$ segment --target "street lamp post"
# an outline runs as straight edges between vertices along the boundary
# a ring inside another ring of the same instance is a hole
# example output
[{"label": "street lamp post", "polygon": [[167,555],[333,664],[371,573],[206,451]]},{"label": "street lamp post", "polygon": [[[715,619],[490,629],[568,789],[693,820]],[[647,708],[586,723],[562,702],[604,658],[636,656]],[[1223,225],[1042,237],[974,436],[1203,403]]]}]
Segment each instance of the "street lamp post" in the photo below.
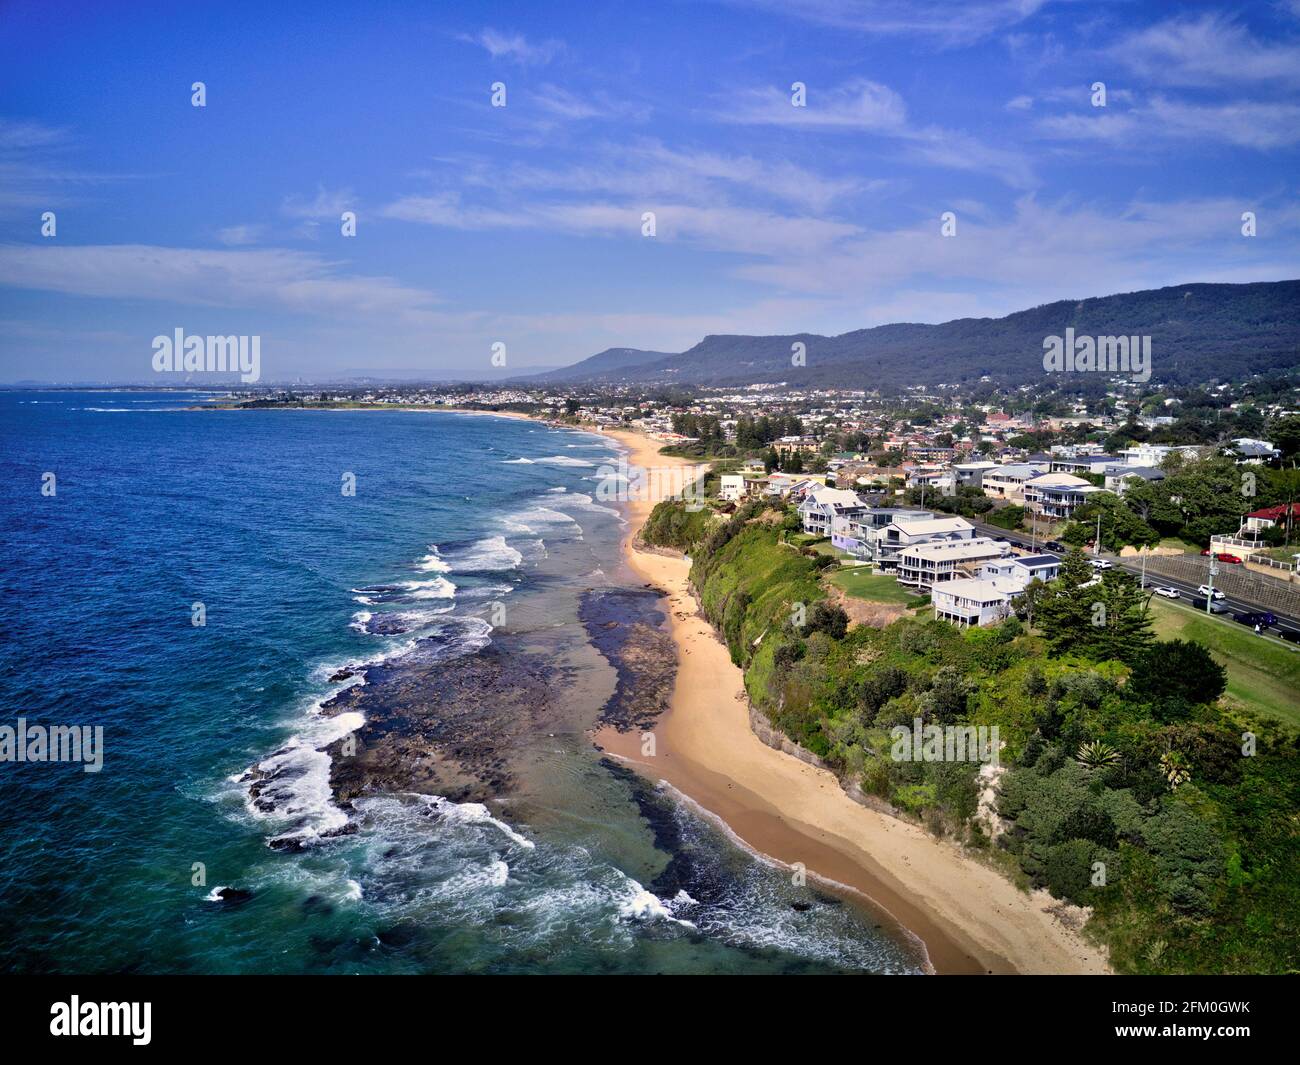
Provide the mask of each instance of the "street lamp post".
[{"label": "street lamp post", "polygon": [[1212,614],[1212,604],[1214,596],[1214,578],[1218,573],[1218,562],[1212,557],[1209,569],[1209,579],[1207,587],[1206,604],[1206,614]]}]

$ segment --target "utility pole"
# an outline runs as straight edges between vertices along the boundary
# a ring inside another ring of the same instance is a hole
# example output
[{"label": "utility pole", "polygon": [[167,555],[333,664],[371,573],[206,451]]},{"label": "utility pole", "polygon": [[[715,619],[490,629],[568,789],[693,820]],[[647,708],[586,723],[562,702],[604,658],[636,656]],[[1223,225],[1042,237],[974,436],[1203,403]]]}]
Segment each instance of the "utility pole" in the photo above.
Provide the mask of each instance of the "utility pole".
[{"label": "utility pole", "polygon": [[1140,588],[1145,589],[1145,578],[1148,549],[1144,544],[1142,551],[1142,558],[1141,573]]},{"label": "utility pole", "polygon": [[1101,543],[1101,512],[1099,508],[1097,519],[1097,530],[1094,545],[1094,556],[1100,555]]},{"label": "utility pole", "polygon": [[1209,578],[1207,586],[1206,605],[1206,612],[1208,616],[1213,613],[1211,609],[1214,597],[1214,578],[1218,572],[1218,564],[1216,559],[1211,556],[1211,561],[1209,569]]}]

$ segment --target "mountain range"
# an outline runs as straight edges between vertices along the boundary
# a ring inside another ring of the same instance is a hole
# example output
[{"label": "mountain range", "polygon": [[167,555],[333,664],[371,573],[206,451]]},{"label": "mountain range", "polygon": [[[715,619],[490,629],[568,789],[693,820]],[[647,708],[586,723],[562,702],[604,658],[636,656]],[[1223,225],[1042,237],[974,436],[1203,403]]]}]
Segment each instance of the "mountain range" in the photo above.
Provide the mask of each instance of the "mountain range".
[{"label": "mountain range", "polygon": [[[1076,336],[1151,336],[1152,381],[1184,385],[1245,378],[1255,373],[1300,368],[1300,279],[1242,284],[1195,283],[1087,299],[1058,301],[996,318],[964,318],[940,324],[899,323],[866,328],[831,337],[807,333],[768,336],[709,335],[681,354],[613,347],[567,367],[521,379],[533,384],[726,386],[784,382],[793,386],[898,390],[906,386],[972,383],[986,377],[996,384],[1012,386],[1043,381],[1044,340],[1072,328]],[[792,344],[805,344],[805,366],[792,363]]]}]

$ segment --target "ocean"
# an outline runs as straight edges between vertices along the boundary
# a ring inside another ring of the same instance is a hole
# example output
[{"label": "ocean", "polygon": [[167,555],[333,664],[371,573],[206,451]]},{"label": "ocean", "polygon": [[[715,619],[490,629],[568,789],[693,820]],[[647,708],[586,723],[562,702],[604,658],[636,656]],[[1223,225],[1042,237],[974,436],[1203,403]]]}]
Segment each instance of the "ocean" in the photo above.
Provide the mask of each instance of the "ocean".
[{"label": "ocean", "polygon": [[689,801],[630,772],[592,747],[588,730],[625,712],[636,681],[619,658],[620,632],[656,636],[657,605],[621,563],[622,513],[596,496],[596,472],[618,452],[604,437],[517,420],[426,411],[195,411],[215,397],[197,392],[0,392],[0,627],[0,725],[102,727],[103,769],[33,759],[0,763],[0,964],[10,973],[920,973],[920,948],[886,930],[871,910],[837,892],[792,884],[790,872],[753,855]]}]

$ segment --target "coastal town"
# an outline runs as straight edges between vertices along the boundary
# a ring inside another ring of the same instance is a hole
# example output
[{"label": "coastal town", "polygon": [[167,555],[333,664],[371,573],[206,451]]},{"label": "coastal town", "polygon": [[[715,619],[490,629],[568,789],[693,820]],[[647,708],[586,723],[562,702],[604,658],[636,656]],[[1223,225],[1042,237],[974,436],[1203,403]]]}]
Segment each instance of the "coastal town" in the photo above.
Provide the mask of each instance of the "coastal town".
[{"label": "coastal town", "polygon": [[[531,414],[549,423],[645,433],[669,454],[709,464],[714,506],[726,511],[755,496],[781,500],[799,514],[801,546],[827,551],[839,569],[888,578],[913,596],[928,600],[934,616],[961,626],[994,624],[1010,616],[1029,585],[1054,579],[1070,546],[1087,550],[1097,571],[1116,566],[1134,571],[1142,587],[1289,641],[1300,641],[1300,549],[1292,536],[1300,491],[1297,462],[1300,398],[1285,379],[1182,390],[1115,381],[1085,397],[1042,388],[917,387],[891,397],[859,390],[798,390],[783,383],[735,389],[666,390],[392,385],[345,389],[265,390],[236,394],[238,405],[500,410]],[[1175,485],[1187,481],[1212,505],[1203,514],[1172,514],[1170,477]]]}]

